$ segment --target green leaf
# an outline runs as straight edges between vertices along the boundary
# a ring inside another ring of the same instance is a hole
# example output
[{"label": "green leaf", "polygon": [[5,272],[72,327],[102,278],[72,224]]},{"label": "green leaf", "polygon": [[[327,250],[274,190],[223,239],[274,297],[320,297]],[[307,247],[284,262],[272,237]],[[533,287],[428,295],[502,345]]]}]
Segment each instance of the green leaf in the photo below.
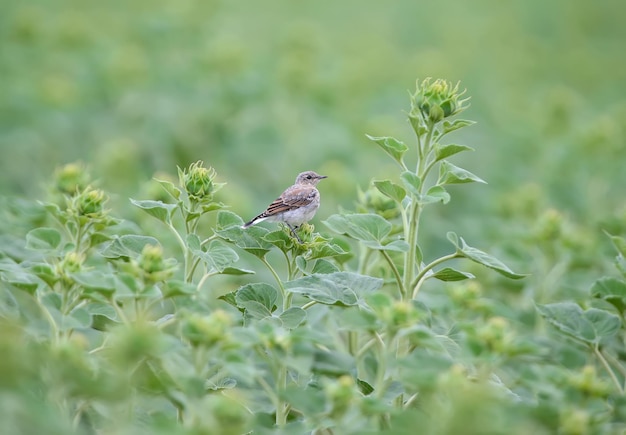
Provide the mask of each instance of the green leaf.
[{"label": "green leaf", "polygon": [[217,223],[215,233],[220,237],[232,243],[259,258],[264,258],[267,253],[271,251],[272,245],[263,239],[270,232],[266,229],[259,226],[255,226],[243,229],[243,220],[235,214],[229,211],[221,210],[217,215]]},{"label": "green leaf", "polygon": [[92,247],[102,244],[102,243],[110,241],[112,238],[111,236],[100,232],[95,232],[90,234],[89,239],[89,245]]},{"label": "green leaf", "polygon": [[241,268],[233,267],[225,267],[221,272],[221,274],[226,275],[231,275],[236,276],[241,275],[254,274],[257,272],[250,270]]},{"label": "green leaf", "polygon": [[626,309],[626,282],[617,278],[609,277],[604,277],[594,282],[591,288],[591,293],[593,297],[600,298],[605,300],[617,308],[620,312],[624,312]]},{"label": "green leaf", "polygon": [[241,217],[230,211],[224,210],[218,211],[217,218],[216,227],[218,230],[222,230],[233,227],[241,227],[244,223]]},{"label": "green leaf", "polygon": [[406,193],[405,189],[389,180],[385,180],[381,181],[374,181],[374,185],[381,193],[399,203],[401,203],[405,197]]},{"label": "green leaf", "polygon": [[545,305],[540,305],[536,307],[539,314],[560,331],[565,334],[571,337],[586,343],[598,344],[604,339],[612,337],[620,331],[621,327],[621,321],[619,317],[604,310],[593,308],[583,311],[580,306],[572,302],[563,302]]},{"label": "green leaf", "polygon": [[392,305],[392,300],[390,296],[386,294],[377,292],[378,293],[373,293],[366,298],[367,304],[371,308],[376,312],[380,313]]},{"label": "green leaf", "polygon": [[7,259],[0,259],[0,282],[4,281],[14,286],[29,292],[34,292],[42,282],[35,274],[25,271],[22,267],[11,260]]},{"label": "green leaf", "polygon": [[409,171],[406,171],[401,174],[401,178],[407,190],[415,196],[418,197],[420,196],[420,191],[419,189],[421,185],[421,179],[415,174]]},{"label": "green leaf", "polygon": [[307,270],[308,262],[302,255],[298,255],[295,260],[296,267],[304,274],[308,274]]},{"label": "green leaf", "polygon": [[294,329],[300,325],[307,317],[306,311],[299,307],[293,307],[280,314],[279,318],[283,322],[283,326],[288,329]]},{"label": "green leaf", "polygon": [[438,161],[464,151],[474,151],[474,149],[468,146],[456,144],[450,144],[442,145],[438,144],[435,148],[435,153],[436,161]]},{"label": "green leaf", "polygon": [[93,302],[88,304],[85,308],[90,315],[95,316],[103,316],[109,319],[114,321],[118,321],[118,317],[117,313],[114,308],[110,305],[103,303],[97,302]]},{"label": "green leaf", "polygon": [[359,389],[361,393],[365,396],[369,395],[370,394],[374,391],[374,388],[370,384],[363,380],[357,378],[356,382]]},{"label": "green leaf", "polygon": [[361,299],[367,294],[374,292],[382,286],[383,281],[380,279],[348,272],[338,272],[329,274],[315,274],[294,280],[286,283],[285,288],[290,292],[299,294],[323,304],[332,305],[350,306],[358,304]]},{"label": "green leaf", "polygon": [[218,380],[215,384],[208,381],[205,385],[205,389],[216,391],[235,388],[237,384],[237,380],[232,378],[223,378]]},{"label": "green leaf", "polygon": [[103,257],[112,259],[116,258],[125,257],[134,258],[140,255],[146,245],[160,246],[160,243],[156,238],[147,236],[137,235],[123,235],[121,236],[116,236],[107,244],[102,249],[101,254]]},{"label": "green leaf", "polygon": [[109,294],[114,292],[116,287],[114,277],[111,273],[106,273],[100,270],[92,270],[88,271],[78,272],[70,274],[71,278],[79,284],[85,287],[104,294]]},{"label": "green leaf", "polygon": [[460,238],[460,245],[458,236],[454,232],[449,232],[446,237],[455,245],[458,254],[486,267],[490,268],[507,277],[513,279],[520,279],[525,277],[526,275],[522,274],[518,274],[514,272],[507,266],[499,260],[492,256],[482,251],[467,245],[463,238]]},{"label": "green leaf", "polygon": [[186,240],[186,244],[189,249],[193,252],[196,251],[201,251],[202,249],[201,241],[198,235],[193,233],[187,235]]},{"label": "green leaf", "polygon": [[314,373],[332,376],[337,376],[351,373],[355,366],[354,358],[351,355],[332,350],[333,351],[328,350],[316,349],[314,356],[314,360],[312,370]]},{"label": "green leaf", "polygon": [[337,321],[339,326],[342,330],[355,331],[369,331],[367,332],[375,331],[381,326],[377,316],[369,309],[364,309],[358,306],[349,307],[343,308],[340,316],[337,316]]},{"label": "green leaf", "polygon": [[234,291],[225,294],[218,297],[218,299],[222,300],[230,305],[234,307],[239,308],[237,304],[235,294],[236,296],[236,291]]},{"label": "green leaf", "polygon": [[196,285],[179,280],[168,280],[165,284],[161,289],[163,293],[164,298],[170,298],[178,296],[187,295],[192,295],[196,294],[197,290]]},{"label": "green leaf", "polygon": [[310,252],[308,255],[308,260],[312,260],[331,257],[337,257],[346,256],[347,252],[343,248],[337,244],[333,243],[315,243],[311,248]]},{"label": "green leaf", "polygon": [[61,234],[56,229],[43,227],[45,228],[39,228],[29,231],[26,236],[26,247],[35,250],[48,251],[57,249],[61,242]]},{"label": "green leaf", "polygon": [[327,274],[332,273],[339,272],[339,269],[334,264],[327,260],[323,259],[318,259],[315,263],[312,270],[312,274],[320,273],[321,274]]},{"label": "green leaf", "polygon": [[594,297],[602,297],[611,296],[622,297],[626,297],[626,282],[620,279],[612,277],[604,277],[595,281],[592,286],[591,292]]},{"label": "green leaf", "polygon": [[[320,388],[313,388],[309,387],[305,388],[289,385],[280,396],[284,400],[304,415],[320,415],[325,411],[326,403],[325,391]],[[283,433],[290,433],[294,434],[307,432],[304,428],[297,424],[299,422],[293,422],[291,426],[284,428]],[[268,426],[268,430],[259,430],[259,433],[270,433],[271,426]]]},{"label": "green leaf", "polygon": [[383,245],[382,245],[376,248],[380,250],[391,251],[402,252],[406,252],[410,249],[408,243],[403,240],[395,240]]},{"label": "green leaf", "polygon": [[47,283],[51,287],[57,282],[59,278],[54,268],[48,264],[44,263],[33,263],[28,269],[28,270]]},{"label": "green leaf", "polygon": [[[454,362],[449,356],[439,353],[434,353],[428,349],[424,349],[418,347],[406,357],[400,359],[397,363],[399,380],[407,387],[420,390],[427,390],[436,386],[441,374],[449,370]],[[415,369],[419,366],[419,370]]]},{"label": "green leaf", "polygon": [[626,276],[626,239],[618,236],[614,236],[605,231],[605,233],[610,239],[614,247],[618,253],[615,260],[615,266],[625,278]]},{"label": "green leaf", "polygon": [[272,312],[265,306],[261,303],[257,301],[249,301],[244,304],[245,308],[244,309],[245,313],[253,318],[261,320],[267,318],[272,317]]},{"label": "green leaf", "polygon": [[470,172],[454,165],[446,161],[442,161],[440,164],[438,185],[449,184],[460,184],[473,182],[486,183],[486,182],[477,176]]},{"label": "green leaf", "polygon": [[[220,210],[227,207],[226,205],[220,202],[212,202],[208,204],[204,204],[201,206],[202,212],[202,214],[217,210]],[[226,183],[221,183],[224,184]]]},{"label": "green leaf", "polygon": [[456,270],[451,268],[445,268],[436,272],[432,276],[442,281],[450,282],[466,280],[467,279],[474,279],[475,277],[473,274]]},{"label": "green leaf", "polygon": [[154,178],[155,181],[159,183],[168,194],[177,202],[180,198],[182,191],[171,182],[166,180],[162,180]]},{"label": "green leaf", "polygon": [[452,122],[448,121],[447,120],[443,122],[443,132],[442,136],[453,131],[460,129],[467,126],[470,126],[476,123],[476,122],[468,120],[458,119]]},{"label": "green leaf", "polygon": [[185,222],[188,223],[194,220],[199,218],[201,215],[202,214],[198,211],[194,212],[189,211],[185,206],[186,215],[185,216]]},{"label": "green leaf", "polygon": [[419,202],[422,204],[434,203],[439,202],[446,204],[450,201],[450,195],[444,187],[436,185],[429,188],[426,194],[420,197]]},{"label": "green leaf", "polygon": [[168,204],[161,201],[147,200],[142,200],[138,201],[131,198],[130,200],[132,204],[140,208],[152,216],[156,218],[162,222],[169,223],[171,219],[171,212],[177,208],[177,204]]},{"label": "green leaf", "polygon": [[264,236],[263,240],[275,246],[283,252],[288,252],[294,245],[294,241],[286,232],[281,229],[281,230],[272,231]]},{"label": "green leaf", "polygon": [[267,317],[271,317],[272,313],[276,308],[276,302],[278,294],[277,290],[271,285],[264,283],[255,283],[246,285],[237,290],[235,295],[235,299],[238,307],[243,308],[251,315],[256,318],[261,319]]},{"label": "green leaf", "polygon": [[357,240],[361,241],[364,245],[373,249],[400,251],[406,251],[409,247],[402,241],[395,241],[384,245],[384,240],[391,231],[392,224],[379,215],[373,214],[347,214],[341,215],[337,214],[331,216],[323,223],[331,230],[340,234],[345,234]]},{"label": "green leaf", "polygon": [[403,166],[402,159],[404,154],[409,148],[402,142],[392,137],[375,137],[368,135],[366,135],[367,138],[373,141],[379,145],[382,149],[401,165]]},{"label": "green leaf", "polygon": [[84,308],[80,307],[74,309],[67,315],[61,317],[61,321],[59,327],[62,330],[81,329],[90,328],[92,321],[92,315]]},{"label": "green leaf", "polygon": [[202,260],[206,264],[207,273],[220,273],[224,271],[224,269],[239,259],[239,257],[233,249],[227,246],[222,242],[218,240],[212,240],[206,248],[206,251],[195,249],[192,250],[193,254]]},{"label": "green leaf", "polygon": [[408,114],[409,121],[415,133],[418,138],[423,136],[423,135],[427,134],[428,130],[421,116],[415,116],[412,112]]}]

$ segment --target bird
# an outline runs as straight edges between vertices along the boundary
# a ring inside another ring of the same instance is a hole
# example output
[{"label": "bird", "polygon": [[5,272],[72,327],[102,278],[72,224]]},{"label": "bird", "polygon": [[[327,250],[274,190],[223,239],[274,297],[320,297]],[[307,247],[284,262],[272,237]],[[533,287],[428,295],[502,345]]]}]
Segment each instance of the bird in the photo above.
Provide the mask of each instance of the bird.
[{"label": "bird", "polygon": [[302,245],[302,241],[295,231],[298,228],[304,223],[312,219],[320,205],[320,194],[316,187],[320,180],[327,178],[327,176],[320,175],[313,171],[306,171],[301,173],[297,176],[294,184],[288,188],[261,213],[243,225],[244,229],[263,221],[276,222],[281,222],[287,225],[291,232]]}]

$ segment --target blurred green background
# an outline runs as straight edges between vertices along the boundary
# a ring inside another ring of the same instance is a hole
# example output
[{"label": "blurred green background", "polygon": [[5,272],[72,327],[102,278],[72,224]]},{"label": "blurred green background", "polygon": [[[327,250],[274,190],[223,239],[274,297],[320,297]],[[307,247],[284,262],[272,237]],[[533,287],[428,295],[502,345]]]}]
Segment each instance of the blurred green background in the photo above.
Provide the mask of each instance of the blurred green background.
[{"label": "blurred green background", "polygon": [[479,123],[449,139],[475,147],[476,152],[454,160],[490,183],[454,188],[451,207],[437,207],[432,225],[499,238],[491,220],[509,220],[530,202],[536,213],[553,206],[574,221],[589,226],[595,238],[614,216],[625,216],[626,112],[625,4],[622,0],[486,1],[304,1],[270,0],[258,2],[236,0],[110,1],[4,0],[0,20],[0,193],[11,196],[42,197],[43,187],[57,165],[78,160],[86,161],[104,189],[112,193],[114,208],[130,209],[127,198],[145,196],[146,184],[157,172],[175,174],[175,165],[185,166],[200,159],[217,170],[220,180],[228,183],[221,198],[245,218],[261,210],[302,170],[312,169],[331,176],[320,187],[324,200],[319,219],[335,213],[338,207],[353,208],[357,186],[365,190],[370,179],[397,178],[397,169],[364,134],[394,136],[412,144],[413,137],[405,116],[415,79],[429,76],[462,82],[473,104],[462,116]]}]

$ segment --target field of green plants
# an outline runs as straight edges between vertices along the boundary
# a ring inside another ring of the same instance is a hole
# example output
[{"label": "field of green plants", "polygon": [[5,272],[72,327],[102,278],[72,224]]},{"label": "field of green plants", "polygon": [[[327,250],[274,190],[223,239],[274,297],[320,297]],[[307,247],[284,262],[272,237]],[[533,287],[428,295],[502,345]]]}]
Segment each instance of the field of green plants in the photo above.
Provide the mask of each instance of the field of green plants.
[{"label": "field of green plants", "polygon": [[[7,0],[0,16],[0,422],[6,434],[451,434],[626,434],[626,56],[625,3],[613,0],[592,3],[576,0],[489,2],[360,1],[112,1]],[[329,176],[318,185],[322,200],[317,216],[298,230],[299,240],[282,224],[264,223],[245,229],[241,225],[260,212],[305,169]]]}]

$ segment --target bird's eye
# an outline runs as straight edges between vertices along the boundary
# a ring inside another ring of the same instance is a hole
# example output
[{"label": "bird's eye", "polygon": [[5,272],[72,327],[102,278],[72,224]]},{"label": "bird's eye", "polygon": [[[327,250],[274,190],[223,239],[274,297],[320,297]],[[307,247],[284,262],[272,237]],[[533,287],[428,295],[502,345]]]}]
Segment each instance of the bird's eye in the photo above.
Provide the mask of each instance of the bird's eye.
[{"label": "bird's eye", "polygon": [[312,176],[311,175],[307,175],[307,177],[306,178],[310,180],[311,178],[312,180]]}]

